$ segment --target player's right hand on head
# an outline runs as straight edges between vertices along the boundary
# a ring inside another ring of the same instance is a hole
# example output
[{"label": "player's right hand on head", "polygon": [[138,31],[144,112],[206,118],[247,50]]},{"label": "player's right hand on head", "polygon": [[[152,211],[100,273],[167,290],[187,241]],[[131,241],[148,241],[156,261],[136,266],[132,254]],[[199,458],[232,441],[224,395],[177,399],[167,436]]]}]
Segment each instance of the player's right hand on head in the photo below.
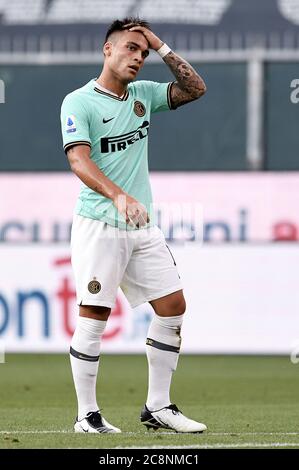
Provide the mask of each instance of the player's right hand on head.
[{"label": "player's right hand on head", "polygon": [[145,206],[141,203],[132,197],[126,194],[122,194],[117,196],[113,202],[117,209],[125,218],[128,225],[139,228],[145,226],[150,220]]}]

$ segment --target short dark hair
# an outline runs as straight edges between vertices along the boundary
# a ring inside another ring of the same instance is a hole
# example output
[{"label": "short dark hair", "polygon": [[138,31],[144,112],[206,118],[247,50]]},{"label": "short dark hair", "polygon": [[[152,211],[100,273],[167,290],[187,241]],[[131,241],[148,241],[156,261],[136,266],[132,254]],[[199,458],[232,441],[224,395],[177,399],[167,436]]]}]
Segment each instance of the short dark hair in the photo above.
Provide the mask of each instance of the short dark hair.
[{"label": "short dark hair", "polygon": [[115,20],[109,27],[106,34],[105,39],[105,44],[111,34],[117,31],[122,31],[126,29],[127,29],[128,25],[133,26],[141,26],[150,30],[151,29],[149,24],[147,21],[143,20],[138,17],[127,17],[121,20]]}]

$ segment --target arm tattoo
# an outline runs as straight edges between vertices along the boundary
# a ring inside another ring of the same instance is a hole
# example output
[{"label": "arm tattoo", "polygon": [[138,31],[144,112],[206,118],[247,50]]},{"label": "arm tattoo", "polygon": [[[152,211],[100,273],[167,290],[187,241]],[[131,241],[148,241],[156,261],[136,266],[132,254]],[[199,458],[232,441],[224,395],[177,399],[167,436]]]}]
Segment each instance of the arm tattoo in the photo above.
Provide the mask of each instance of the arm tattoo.
[{"label": "arm tattoo", "polygon": [[181,106],[202,96],[207,89],[203,80],[189,63],[171,51],[163,58],[164,62],[168,65],[176,78],[176,81],[171,88],[171,92],[170,97],[173,108]]}]

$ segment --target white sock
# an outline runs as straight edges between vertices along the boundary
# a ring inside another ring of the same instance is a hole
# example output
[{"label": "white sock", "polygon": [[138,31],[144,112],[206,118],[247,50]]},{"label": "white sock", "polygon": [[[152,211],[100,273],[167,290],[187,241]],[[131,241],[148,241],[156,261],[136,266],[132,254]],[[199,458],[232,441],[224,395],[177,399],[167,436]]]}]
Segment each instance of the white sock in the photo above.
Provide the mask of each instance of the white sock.
[{"label": "white sock", "polygon": [[183,319],[183,315],[168,317],[162,317],[155,314],[149,327],[148,335],[146,343],[146,348],[149,370],[148,395],[146,405],[149,410],[152,411],[160,409],[171,404],[170,397],[170,389],[172,374],[176,369],[178,360],[181,340],[180,332]]},{"label": "white sock", "polygon": [[70,357],[72,371],[78,402],[78,419],[81,420],[90,412],[100,410],[96,398],[96,385],[99,362],[100,345],[101,337],[104,331],[107,322],[79,316],[76,328],[71,342]]}]

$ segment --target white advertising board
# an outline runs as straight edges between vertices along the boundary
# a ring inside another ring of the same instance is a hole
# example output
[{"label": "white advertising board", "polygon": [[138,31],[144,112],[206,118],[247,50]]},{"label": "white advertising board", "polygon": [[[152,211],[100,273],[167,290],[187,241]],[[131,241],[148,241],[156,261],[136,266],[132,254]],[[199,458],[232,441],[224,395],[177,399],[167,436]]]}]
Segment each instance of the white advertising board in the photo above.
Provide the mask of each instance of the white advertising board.
[{"label": "white advertising board", "polygon": [[[193,243],[171,245],[183,283],[187,306],[182,333],[182,353],[241,353],[290,354],[299,344],[299,246],[292,244],[272,244],[267,246],[241,245],[204,245]],[[74,285],[68,245],[28,245],[22,246],[7,244],[0,246],[0,340],[4,345],[5,352],[52,352],[67,352],[79,309],[75,303]],[[153,309],[147,303],[132,311],[121,291],[117,300],[117,304],[109,320],[102,348],[104,352],[136,353],[145,351],[145,340]]]}]

